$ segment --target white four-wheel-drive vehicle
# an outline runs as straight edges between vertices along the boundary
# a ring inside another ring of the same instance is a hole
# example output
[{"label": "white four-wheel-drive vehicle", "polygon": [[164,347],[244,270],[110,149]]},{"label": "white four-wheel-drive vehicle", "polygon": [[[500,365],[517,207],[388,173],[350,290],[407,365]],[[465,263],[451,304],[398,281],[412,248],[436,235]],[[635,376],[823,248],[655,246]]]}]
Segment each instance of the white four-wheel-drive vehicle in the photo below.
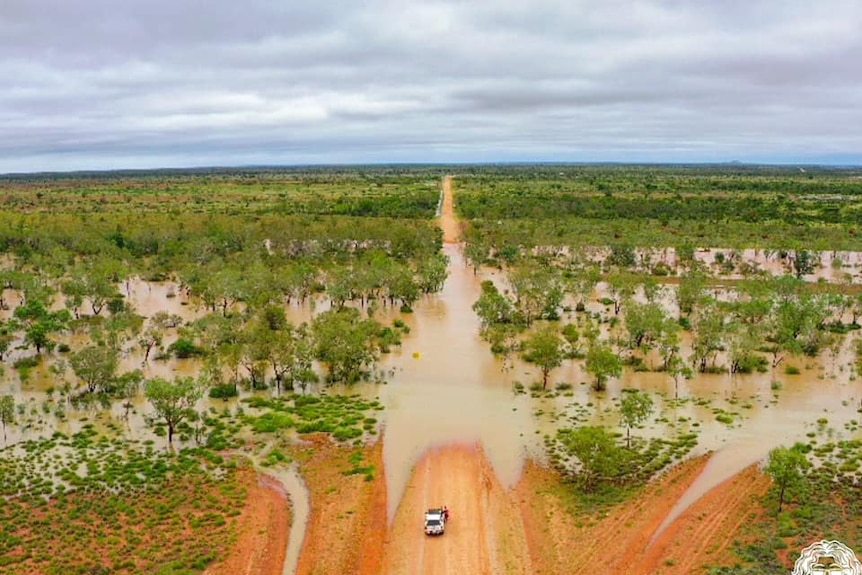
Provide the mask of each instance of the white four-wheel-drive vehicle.
[{"label": "white four-wheel-drive vehicle", "polygon": [[428,509],[425,514],[425,518],[424,527],[426,535],[442,535],[445,531],[445,525],[448,518],[448,509],[444,508],[436,508]]}]

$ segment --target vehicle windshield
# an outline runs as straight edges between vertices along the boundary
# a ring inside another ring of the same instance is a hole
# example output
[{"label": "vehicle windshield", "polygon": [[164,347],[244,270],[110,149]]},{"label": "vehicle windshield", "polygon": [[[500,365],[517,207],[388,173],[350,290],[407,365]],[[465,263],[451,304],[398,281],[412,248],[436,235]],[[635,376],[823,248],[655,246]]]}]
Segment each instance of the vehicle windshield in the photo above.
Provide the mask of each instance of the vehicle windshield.
[{"label": "vehicle windshield", "polygon": [[435,519],[429,519],[428,521],[427,519],[426,525],[431,526],[438,526],[440,525],[440,521]]}]

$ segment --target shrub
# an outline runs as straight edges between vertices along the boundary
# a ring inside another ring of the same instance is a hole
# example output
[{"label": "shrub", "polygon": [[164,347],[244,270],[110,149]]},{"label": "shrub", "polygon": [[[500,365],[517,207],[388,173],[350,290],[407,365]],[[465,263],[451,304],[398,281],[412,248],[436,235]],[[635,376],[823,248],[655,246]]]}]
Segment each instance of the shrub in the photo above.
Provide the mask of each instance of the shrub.
[{"label": "shrub", "polygon": [[209,391],[209,397],[217,399],[225,399],[239,396],[237,388],[233,384],[225,383],[226,384],[221,384],[211,387]]},{"label": "shrub", "polygon": [[726,412],[721,412],[716,415],[716,420],[727,425],[733,424],[734,420],[732,415]]},{"label": "shrub", "polygon": [[175,357],[182,359],[202,355],[204,351],[198,347],[191,341],[185,338],[181,338],[172,343],[168,348],[168,352],[174,354]]}]

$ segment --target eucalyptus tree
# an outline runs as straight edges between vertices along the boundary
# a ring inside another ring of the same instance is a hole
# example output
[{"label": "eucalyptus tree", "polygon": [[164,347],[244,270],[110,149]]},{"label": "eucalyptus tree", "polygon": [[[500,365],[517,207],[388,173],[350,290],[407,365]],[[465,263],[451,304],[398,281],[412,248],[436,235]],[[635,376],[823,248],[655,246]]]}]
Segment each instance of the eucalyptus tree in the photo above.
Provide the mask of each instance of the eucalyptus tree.
[{"label": "eucalyptus tree", "polygon": [[614,314],[618,315],[622,307],[624,301],[630,300],[636,292],[638,287],[642,282],[642,277],[633,272],[624,270],[608,274],[606,278],[609,293],[614,303]]},{"label": "eucalyptus tree", "polygon": [[612,377],[619,377],[622,373],[623,364],[622,360],[616,352],[606,344],[597,341],[590,346],[587,352],[585,366],[587,372],[593,375],[595,379],[593,388],[597,391],[605,391],[608,379]]},{"label": "eucalyptus tree", "polygon": [[14,396],[10,395],[0,396],[0,423],[2,423],[4,436],[4,445],[6,444],[7,438],[6,430],[8,425],[14,424],[15,418],[15,410],[16,406]]},{"label": "eucalyptus tree", "polygon": [[620,413],[621,421],[626,429],[626,447],[631,448],[631,428],[639,425],[648,419],[653,412],[654,406],[652,397],[647,393],[637,390],[625,390],[620,401]]},{"label": "eucalyptus tree", "polygon": [[10,269],[0,268],[0,310],[10,310],[9,303],[6,299],[5,290],[20,290],[22,283],[22,272],[15,269]]},{"label": "eucalyptus tree", "polygon": [[32,298],[14,309],[13,316],[24,331],[24,345],[28,347],[33,346],[39,355],[44,350],[52,350],[56,343],[51,339],[52,335],[67,328],[72,317],[67,310],[52,311],[40,300]]},{"label": "eucalyptus tree", "polygon": [[196,414],[194,408],[197,401],[202,397],[203,391],[199,383],[191,377],[179,377],[172,381],[158,377],[145,381],[144,386],[144,393],[146,398],[154,408],[157,417],[163,421],[167,427],[169,445],[172,445],[172,440],[177,428],[183,421],[192,419]]},{"label": "eucalyptus tree", "polygon": [[422,292],[427,294],[441,291],[448,275],[448,270],[449,258],[444,254],[438,253],[424,257],[418,261],[416,273],[417,273],[419,286]]},{"label": "eucalyptus tree", "polygon": [[777,300],[770,319],[767,325],[767,338],[772,344],[772,367],[775,368],[788,354],[793,355],[804,353],[810,356],[815,356],[823,346],[824,340],[822,329],[829,314],[828,310],[821,299],[810,294],[803,293],[793,297],[781,296]]},{"label": "eucalyptus tree", "polygon": [[421,295],[420,286],[415,279],[413,271],[408,265],[402,264],[397,264],[394,269],[388,287],[388,298],[393,306],[396,300],[401,302],[401,306],[407,312]]},{"label": "eucalyptus tree", "polygon": [[270,365],[273,371],[277,390],[279,394],[283,388],[291,392],[298,386],[304,389],[308,384],[316,382],[318,378],[313,368],[314,352],[315,346],[310,332],[306,323],[296,327],[289,325],[275,333],[273,338],[269,356]]},{"label": "eucalyptus tree", "polygon": [[116,377],[119,364],[119,355],[117,350],[108,346],[90,345],[73,354],[69,360],[72,370],[84,386],[87,393],[109,395],[115,392]]},{"label": "eucalyptus tree", "polygon": [[260,260],[256,260],[242,268],[242,276],[239,282],[238,291],[239,298],[245,303],[247,310],[261,310],[281,300],[282,292],[275,272]]},{"label": "eucalyptus tree", "polygon": [[282,308],[270,305],[248,326],[244,340],[245,354],[253,360],[261,362],[272,371],[276,388],[279,394],[283,388],[292,391],[298,385],[304,388],[307,384],[317,381],[317,376],[313,369],[314,351],[314,343],[308,325],[304,323],[295,327],[288,321]]},{"label": "eucalyptus tree", "polygon": [[706,289],[707,283],[707,276],[699,272],[690,272],[682,277],[678,288],[676,292],[678,304],[681,316],[687,316],[692,314],[698,306],[702,304],[707,295]]},{"label": "eucalyptus tree", "polygon": [[515,297],[515,306],[520,312],[528,326],[536,319],[559,319],[559,308],[563,301],[565,293],[559,271],[548,265],[541,265],[534,262],[517,267],[512,273],[510,279]]},{"label": "eucalyptus tree", "polygon": [[225,266],[220,268],[213,274],[207,280],[210,286],[211,294],[215,297],[222,312],[222,316],[226,317],[233,306],[242,300],[247,295],[246,276],[246,269],[240,269],[237,264],[226,262]]},{"label": "eucalyptus tree", "polygon": [[668,318],[657,342],[657,346],[662,362],[661,370],[668,370],[671,359],[679,357],[680,351],[680,326],[678,322]]},{"label": "eucalyptus tree", "polygon": [[791,266],[794,274],[797,279],[800,279],[804,276],[813,273],[816,267],[817,259],[814,254],[805,249],[795,250],[791,258]]},{"label": "eucalyptus tree", "polygon": [[576,458],[580,466],[576,476],[585,491],[589,492],[593,491],[603,483],[620,481],[629,470],[630,466],[631,452],[618,445],[615,436],[604,428],[596,426],[583,426],[570,429],[563,429],[558,432],[558,438],[566,454]]},{"label": "eucalyptus tree", "polygon": [[758,369],[762,370],[761,365],[765,365],[765,359],[757,351],[762,345],[764,338],[764,329],[762,324],[743,321],[736,319],[727,323],[726,339],[728,351],[729,369],[731,374],[742,373],[749,373]]},{"label": "eucalyptus tree", "polygon": [[326,291],[331,303],[332,309],[343,309],[348,302],[354,300],[357,292],[356,277],[351,268],[339,266],[327,274],[327,278]]},{"label": "eucalyptus tree", "polygon": [[4,320],[0,317],[0,362],[2,362],[6,354],[9,350],[13,341],[15,340],[15,327],[12,321]]},{"label": "eucalyptus tree", "polygon": [[510,324],[517,323],[519,316],[512,301],[501,293],[493,282],[489,280],[484,280],[481,285],[481,293],[477,301],[473,304],[472,308],[479,318],[484,329],[496,324]]},{"label": "eucalyptus tree", "polygon": [[601,275],[599,267],[593,264],[586,264],[582,266],[569,267],[565,272],[565,283],[567,292],[571,294],[575,299],[577,308],[582,310],[585,303],[590,297],[599,281],[601,280]]},{"label": "eucalyptus tree", "polygon": [[61,292],[64,297],[64,306],[71,311],[76,320],[80,317],[80,309],[87,295],[87,288],[79,269],[75,269],[70,272],[70,277],[64,280],[61,284]]},{"label": "eucalyptus tree", "polygon": [[672,378],[674,385],[674,397],[679,398],[678,386],[681,379],[689,379],[693,376],[693,372],[685,360],[679,355],[672,355],[665,362],[665,372]]},{"label": "eucalyptus tree", "polygon": [[540,368],[542,375],[542,388],[546,390],[550,372],[561,365],[564,358],[563,342],[559,329],[556,325],[551,324],[536,330],[529,334],[523,343],[522,357],[526,362],[535,364]]},{"label": "eucalyptus tree", "polygon": [[319,269],[306,260],[295,260],[278,267],[275,272],[276,276],[276,283],[280,288],[285,299],[288,304],[295,300],[303,304],[312,294],[316,285],[319,280]]},{"label": "eucalyptus tree", "polygon": [[331,310],[318,315],[313,321],[311,326],[314,337],[314,357],[324,364],[328,369],[327,379],[331,382],[354,383],[363,377],[364,373],[373,368],[380,355],[379,334],[380,326],[375,320],[362,318],[359,311],[353,308],[345,308],[338,310]]},{"label": "eucalyptus tree", "polygon": [[772,480],[778,490],[778,501],[777,514],[780,514],[789,489],[793,489],[804,482],[804,473],[812,465],[805,456],[806,445],[796,443],[793,447],[778,447],[770,451],[764,471]]},{"label": "eucalyptus tree", "polygon": [[678,324],[668,318],[666,312],[659,303],[642,303],[632,302],[628,306],[625,318],[625,326],[628,333],[628,347],[633,350],[638,349],[645,356],[651,348],[661,340],[665,331],[676,331]]},{"label": "eucalyptus tree", "polygon": [[241,349],[240,362],[247,372],[252,389],[261,389],[265,387],[266,370],[269,364],[269,351],[271,332],[265,323],[253,322],[245,325],[240,335]]},{"label": "eucalyptus tree", "polygon": [[182,324],[182,318],[174,314],[170,314],[164,310],[160,310],[150,318],[145,328],[140,335],[138,339],[138,344],[144,352],[143,364],[148,363],[151,352],[154,348],[160,348],[163,343],[165,331],[170,328],[175,328]]},{"label": "eucalyptus tree", "polygon": [[91,338],[98,343],[102,343],[121,351],[128,342],[136,340],[140,333],[146,319],[123,304],[121,311],[112,314],[99,325],[97,324],[91,331]]},{"label": "eucalyptus tree", "polygon": [[464,256],[467,262],[473,269],[474,275],[478,273],[478,269],[488,261],[489,254],[491,250],[490,246],[484,238],[478,233],[471,233],[468,231],[467,236],[467,240],[464,247]]},{"label": "eucalyptus tree", "polygon": [[718,352],[723,349],[726,336],[726,317],[722,306],[713,300],[697,311],[691,324],[693,336],[692,349],[692,361],[695,367],[699,372],[703,373],[715,368],[715,362]]}]

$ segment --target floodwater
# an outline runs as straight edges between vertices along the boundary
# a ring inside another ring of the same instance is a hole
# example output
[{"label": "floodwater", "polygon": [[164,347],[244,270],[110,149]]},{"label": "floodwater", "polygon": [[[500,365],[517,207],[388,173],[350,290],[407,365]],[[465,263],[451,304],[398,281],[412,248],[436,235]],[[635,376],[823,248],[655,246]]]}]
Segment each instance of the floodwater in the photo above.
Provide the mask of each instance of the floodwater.
[{"label": "floodwater", "polygon": [[383,365],[396,370],[388,385],[375,389],[386,407],[386,418],[383,453],[389,491],[389,513],[392,517],[409,478],[413,465],[429,447],[450,442],[481,442],[503,484],[512,485],[519,479],[525,451],[533,441],[535,426],[530,415],[529,403],[512,393],[513,373],[503,371],[503,362],[492,355],[487,344],[479,336],[479,322],[471,307],[478,297],[483,276],[476,276],[464,260],[457,245],[447,244],[443,249],[450,260],[450,274],[440,294],[417,305],[409,321],[412,332],[405,340],[401,351],[385,360]]},{"label": "floodwater", "polygon": [[[449,276],[441,293],[418,301],[412,314],[402,315],[396,309],[382,308],[375,317],[386,323],[399,316],[412,328],[401,349],[383,357],[380,367],[391,373],[385,384],[363,384],[339,391],[380,398],[384,405],[383,452],[388,485],[389,517],[393,516],[415,463],[428,448],[450,442],[481,443],[502,483],[511,487],[518,479],[526,456],[542,457],[544,436],[552,436],[558,427],[585,421],[617,426],[616,401],[624,387],[649,391],[656,397],[656,417],[634,435],[665,436],[677,432],[697,432],[697,453],[714,452],[712,460],[672,514],[678,514],[709,489],[752,463],[762,460],[773,446],[811,439],[805,434],[822,431],[816,422],[823,417],[834,438],[858,437],[859,409],[862,391],[853,369],[849,344],[834,359],[793,358],[787,361],[802,370],[799,375],[784,375],[783,363],[775,373],[743,375],[699,375],[678,385],[679,402],[671,401],[675,394],[673,381],[665,374],[626,372],[621,379],[610,382],[606,392],[599,394],[591,390],[581,362],[568,362],[552,372],[550,388],[561,381],[572,385],[571,390],[550,394],[515,394],[512,387],[517,381],[528,387],[540,379],[539,370],[515,358],[507,361],[494,357],[479,335],[479,322],[472,310],[484,278],[505,286],[504,276],[490,269],[476,273],[466,264],[458,244],[448,244],[443,248],[450,261]],[[59,373],[45,365],[35,368],[24,384],[9,366],[0,377],[0,393],[14,393],[25,406],[27,426],[9,426],[9,443],[59,430],[71,434],[86,422],[105,429],[117,425],[133,439],[153,439],[143,419],[150,409],[140,396],[132,401],[129,415],[119,404],[106,411],[96,409],[78,410],[60,400],[56,390],[75,379],[68,369]],[[120,286],[137,312],[148,317],[161,309],[190,320],[205,313],[186,300],[178,285],[134,280]],[[146,377],[195,374],[200,365],[193,360],[142,361],[140,350],[132,349],[122,358],[122,370],[142,368]],[[307,321],[313,313],[312,306],[290,305],[287,314],[293,322]],[[237,402],[203,399],[199,409],[234,409]],[[842,254],[848,270],[855,272],[861,263],[856,254]],[[717,409],[733,415],[732,425],[716,420]],[[609,313],[593,299],[589,305],[590,311]],[[165,336],[165,347],[177,337],[174,329]],[[4,295],[14,306],[16,294],[8,291]],[[327,307],[323,300],[313,306],[317,312]],[[81,335],[70,335],[68,341],[74,344]],[[780,389],[773,389],[773,379],[781,382]],[[46,401],[52,388],[54,401]]]}]

